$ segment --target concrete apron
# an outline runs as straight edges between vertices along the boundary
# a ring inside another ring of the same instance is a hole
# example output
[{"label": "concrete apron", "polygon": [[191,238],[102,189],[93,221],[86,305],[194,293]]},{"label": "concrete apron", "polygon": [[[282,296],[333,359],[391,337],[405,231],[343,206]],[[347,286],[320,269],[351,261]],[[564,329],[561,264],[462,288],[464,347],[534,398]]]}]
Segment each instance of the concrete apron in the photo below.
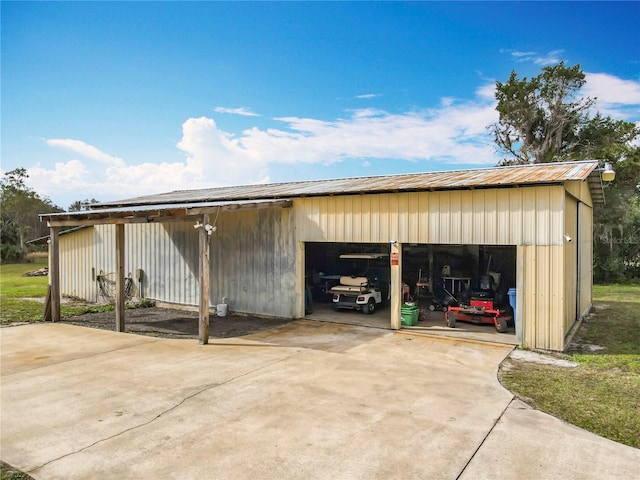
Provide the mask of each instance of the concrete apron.
[{"label": "concrete apron", "polygon": [[[2,368],[0,458],[39,479],[108,478],[262,478],[286,479],[457,478],[461,473],[469,478],[509,478],[546,477],[545,472],[566,471],[569,466],[562,451],[580,451],[582,441],[588,448],[580,462],[584,478],[604,478],[605,454],[618,473],[635,473],[639,451],[598,438],[512,401],[512,395],[498,384],[495,373],[510,347],[420,336],[352,326],[300,321],[276,329],[244,337],[214,341],[205,347],[192,340],[167,340],[59,324],[42,324],[0,329]],[[551,425],[550,437],[558,436],[551,456],[540,432]],[[543,470],[526,470],[533,460]],[[543,475],[522,475],[542,471]]]}]

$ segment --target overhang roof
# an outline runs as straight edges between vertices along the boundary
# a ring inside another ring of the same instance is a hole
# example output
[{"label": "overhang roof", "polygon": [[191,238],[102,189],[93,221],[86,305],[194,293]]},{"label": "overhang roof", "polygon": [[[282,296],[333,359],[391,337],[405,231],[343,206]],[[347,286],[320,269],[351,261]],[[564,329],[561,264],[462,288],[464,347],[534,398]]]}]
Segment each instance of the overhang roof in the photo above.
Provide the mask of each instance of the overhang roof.
[{"label": "overhang roof", "polygon": [[292,203],[290,199],[264,199],[260,200],[246,200],[207,202],[178,203],[124,206],[112,208],[103,208],[72,212],[53,213],[40,215],[41,220],[47,220],[51,225],[60,226],[107,224],[130,223],[142,223],[159,222],[182,221],[208,213],[213,214],[226,211],[280,207],[290,207]]},{"label": "overhang roof", "polygon": [[266,208],[291,205],[292,199],[297,197],[366,194],[510,187],[561,184],[568,181],[588,181],[593,201],[601,204],[605,202],[597,159],[587,161],[510,166],[465,170],[404,174],[268,184],[260,184],[177,191],[90,205],[90,210],[41,215],[42,219],[60,226],[86,224],[111,223],[131,223],[147,221],[169,221],[206,213],[244,208]]}]

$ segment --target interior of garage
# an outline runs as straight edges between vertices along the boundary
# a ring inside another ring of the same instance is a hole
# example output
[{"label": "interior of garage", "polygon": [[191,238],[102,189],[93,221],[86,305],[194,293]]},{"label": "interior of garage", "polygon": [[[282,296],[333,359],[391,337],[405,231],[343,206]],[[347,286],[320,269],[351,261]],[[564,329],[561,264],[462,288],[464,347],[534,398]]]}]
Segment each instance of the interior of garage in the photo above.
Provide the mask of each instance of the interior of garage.
[{"label": "interior of garage", "polygon": [[[510,310],[509,291],[516,286],[516,246],[402,244],[402,293],[403,305],[414,306],[418,309],[417,322],[403,322],[403,328],[427,331],[432,334],[462,337],[516,344],[515,327],[512,317],[508,321],[508,330],[504,333],[499,333],[493,324],[493,318],[474,316],[467,320],[460,314],[454,328],[448,327],[445,312],[448,308],[467,304],[480,278],[491,278],[491,301],[502,310]],[[305,277],[307,288],[307,318],[317,320],[384,328],[390,328],[390,306],[389,297],[390,281],[389,244],[310,242],[305,244]],[[372,314],[351,308],[337,308],[333,297],[340,289],[340,281],[345,277],[367,278],[370,287],[380,290],[382,301]]]}]

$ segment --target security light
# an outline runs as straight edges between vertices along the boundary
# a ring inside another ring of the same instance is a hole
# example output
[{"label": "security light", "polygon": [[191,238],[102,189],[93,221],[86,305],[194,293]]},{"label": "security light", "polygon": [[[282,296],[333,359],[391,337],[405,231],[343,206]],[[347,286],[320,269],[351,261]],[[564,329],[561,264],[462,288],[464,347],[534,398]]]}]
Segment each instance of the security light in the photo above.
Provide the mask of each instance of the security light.
[{"label": "security light", "polygon": [[606,182],[610,182],[614,180],[616,175],[611,164],[612,163],[607,162],[604,164],[604,168],[602,172],[602,180]]}]

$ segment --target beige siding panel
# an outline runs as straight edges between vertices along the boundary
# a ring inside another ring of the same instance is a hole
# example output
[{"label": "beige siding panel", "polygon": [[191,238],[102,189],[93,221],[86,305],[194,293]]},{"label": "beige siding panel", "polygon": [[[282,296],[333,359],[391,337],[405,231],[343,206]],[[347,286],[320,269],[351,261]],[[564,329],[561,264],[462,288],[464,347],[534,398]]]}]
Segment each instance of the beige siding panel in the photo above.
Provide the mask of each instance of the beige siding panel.
[{"label": "beige siding panel", "polygon": [[449,229],[450,237],[450,242],[453,244],[463,244],[462,225],[462,191],[452,191],[450,194],[450,208],[449,221],[450,225]]},{"label": "beige siding panel", "polygon": [[473,212],[473,201],[474,191],[461,191],[461,237],[460,244],[470,244],[474,243],[475,235],[473,224],[474,213]]},{"label": "beige siding panel", "polygon": [[441,194],[435,192],[429,196],[428,227],[428,234],[425,243],[440,243],[440,239],[442,234],[440,224]]},{"label": "beige siding panel", "polygon": [[429,213],[430,209],[429,195],[423,192],[418,194],[419,214],[418,239],[417,243],[427,243],[428,239],[430,235],[430,217]]},{"label": "beige siding panel", "polygon": [[586,204],[587,206],[591,207],[593,206],[590,189],[589,188],[588,182],[582,181],[566,181],[565,184],[565,188],[567,192],[578,200]]},{"label": "beige siding panel", "polygon": [[550,294],[549,307],[549,350],[563,351],[565,347],[564,341],[565,337],[565,332],[563,328],[563,323],[559,320],[563,318],[564,314],[564,306],[567,301],[564,287],[566,280],[562,267],[564,263],[564,249],[562,246],[538,247],[538,249],[548,249],[550,254],[549,273]]},{"label": "beige siding panel", "polygon": [[579,245],[578,244],[577,219],[578,212],[577,201],[568,194],[565,200],[565,232],[574,240],[571,242],[564,241],[564,256],[565,298],[564,320],[563,324],[566,335],[577,319],[577,311],[578,307],[577,303],[578,261],[577,257]]},{"label": "beige siding panel", "polygon": [[523,278],[522,293],[518,290],[518,296],[522,295],[523,314],[519,316],[523,322],[523,346],[530,348],[535,348],[560,351],[564,349],[564,335],[562,319],[564,315],[564,281],[562,270],[558,265],[563,265],[564,250],[562,246],[522,246],[517,253],[523,255]]},{"label": "beige siding panel", "polygon": [[437,243],[444,243],[448,244],[452,243],[451,236],[451,192],[438,192],[440,206],[438,212],[436,212],[438,219],[438,226],[439,230],[437,233]]},{"label": "beige siding panel", "polygon": [[473,193],[473,203],[472,207],[473,211],[473,219],[472,224],[474,241],[470,243],[479,244],[485,244],[485,223],[484,219],[485,213],[485,198],[486,190],[475,190]]},{"label": "beige siding panel", "polygon": [[535,245],[544,245],[548,243],[550,237],[551,223],[551,214],[550,210],[551,206],[551,202],[550,197],[547,191],[536,191],[536,197],[534,201],[534,209],[536,236]]},{"label": "beige siding panel", "polygon": [[406,215],[407,219],[407,224],[406,228],[408,228],[407,241],[411,243],[419,243],[420,239],[420,193],[411,193],[408,195],[407,206],[406,205],[407,211]]},{"label": "beige siding panel", "polygon": [[361,199],[362,218],[361,225],[362,232],[361,237],[361,241],[365,242],[372,238],[372,215],[371,200],[371,196],[366,196],[364,195],[360,197]]},{"label": "beige siding panel", "polygon": [[496,232],[495,243],[498,244],[505,245],[512,244],[512,237],[510,225],[510,191],[502,189],[504,190],[496,190],[496,215],[495,213],[496,221]]},{"label": "beige siding panel", "polygon": [[314,198],[294,199],[296,226],[299,241],[315,241],[380,243],[395,240],[406,243],[514,245],[521,243],[529,245],[561,245],[564,231],[563,214],[564,191],[561,186],[511,189],[469,190],[445,192],[427,192],[331,197],[319,201]]},{"label": "beige siding panel", "polygon": [[400,196],[395,196],[398,200],[398,207],[396,215],[397,215],[398,233],[397,238],[403,238],[406,242],[410,238],[409,219],[411,214],[409,209],[410,201],[411,194],[408,194]]},{"label": "beige siding panel", "polygon": [[498,226],[497,221],[498,215],[497,190],[486,190],[484,198],[485,203],[484,204],[483,218],[484,224],[484,241],[481,243],[494,245],[498,243]]},{"label": "beige siding panel", "polygon": [[523,189],[518,188],[509,190],[509,240],[507,243],[516,245],[523,244],[524,232],[524,212]]},{"label": "beige siding panel", "polygon": [[581,316],[586,314],[590,308],[592,304],[593,268],[593,209],[586,204],[582,203],[579,209],[579,226],[580,230],[577,239],[580,243],[580,269],[579,290],[580,294],[579,305],[579,313]]}]

